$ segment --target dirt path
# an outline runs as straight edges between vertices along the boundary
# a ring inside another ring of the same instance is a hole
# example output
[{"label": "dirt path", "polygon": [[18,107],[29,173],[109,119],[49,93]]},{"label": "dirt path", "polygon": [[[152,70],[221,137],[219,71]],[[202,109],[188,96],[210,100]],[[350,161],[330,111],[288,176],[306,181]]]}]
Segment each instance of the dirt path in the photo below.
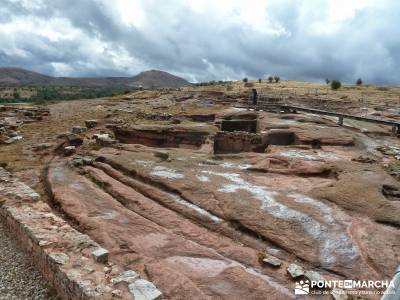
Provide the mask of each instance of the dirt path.
[{"label": "dirt path", "polygon": [[25,253],[23,253],[19,246],[4,226],[2,222],[0,222],[0,300],[16,300],[33,299],[37,300],[58,299],[54,296],[54,292],[48,287],[46,282],[37,270],[33,267],[29,258]]}]

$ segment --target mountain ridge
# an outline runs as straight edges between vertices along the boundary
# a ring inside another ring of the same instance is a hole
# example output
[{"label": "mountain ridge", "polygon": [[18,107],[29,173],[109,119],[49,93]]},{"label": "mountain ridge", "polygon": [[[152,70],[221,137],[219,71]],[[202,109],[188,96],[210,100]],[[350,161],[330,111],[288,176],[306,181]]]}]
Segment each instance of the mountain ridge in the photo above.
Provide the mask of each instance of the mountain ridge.
[{"label": "mountain ridge", "polygon": [[187,80],[164,71],[154,70],[145,71],[131,77],[54,77],[21,68],[11,67],[0,67],[0,86],[70,86],[93,87],[136,87],[141,86],[145,88],[155,87],[168,88],[166,87],[174,88],[182,86],[186,86],[190,84]]}]

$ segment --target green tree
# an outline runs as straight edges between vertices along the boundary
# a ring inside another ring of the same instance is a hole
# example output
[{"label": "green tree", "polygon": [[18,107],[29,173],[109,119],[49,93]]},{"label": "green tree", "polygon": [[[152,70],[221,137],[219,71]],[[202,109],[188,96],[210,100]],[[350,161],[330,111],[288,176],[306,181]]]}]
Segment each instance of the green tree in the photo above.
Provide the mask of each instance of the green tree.
[{"label": "green tree", "polygon": [[358,86],[360,86],[364,83],[363,82],[361,78],[358,78],[356,82],[357,87]]},{"label": "green tree", "polygon": [[15,89],[13,93],[13,98],[16,99],[20,99],[20,95],[18,91]]},{"label": "green tree", "polygon": [[272,76],[269,76],[268,79],[269,83],[272,83],[274,79]]},{"label": "green tree", "polygon": [[246,83],[248,82],[248,78],[246,76],[244,79],[243,77],[243,82]]},{"label": "green tree", "polygon": [[278,76],[274,76],[274,79],[277,84],[280,80],[280,77]]},{"label": "green tree", "polygon": [[336,90],[340,89],[341,85],[342,85],[340,81],[338,80],[332,80],[330,84],[331,84],[331,88],[332,90]]}]

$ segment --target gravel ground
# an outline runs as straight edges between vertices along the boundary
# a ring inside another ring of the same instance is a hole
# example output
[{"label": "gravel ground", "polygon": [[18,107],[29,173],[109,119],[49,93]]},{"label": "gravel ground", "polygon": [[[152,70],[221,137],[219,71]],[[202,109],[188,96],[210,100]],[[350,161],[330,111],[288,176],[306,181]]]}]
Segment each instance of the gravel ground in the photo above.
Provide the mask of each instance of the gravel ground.
[{"label": "gravel ground", "polygon": [[13,238],[0,220],[0,300],[14,300],[35,299],[39,300],[58,299],[54,296],[54,292],[47,285],[45,280],[33,266],[31,261],[27,255],[22,250]]}]

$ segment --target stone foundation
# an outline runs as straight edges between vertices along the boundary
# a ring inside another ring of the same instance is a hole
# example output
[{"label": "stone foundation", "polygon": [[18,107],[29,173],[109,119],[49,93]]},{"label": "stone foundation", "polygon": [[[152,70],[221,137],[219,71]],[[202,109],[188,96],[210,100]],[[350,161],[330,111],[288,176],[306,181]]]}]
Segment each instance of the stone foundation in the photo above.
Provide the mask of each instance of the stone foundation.
[{"label": "stone foundation", "polygon": [[214,153],[217,154],[229,153],[252,152],[264,152],[267,144],[266,136],[261,134],[253,134],[245,132],[218,132],[214,138]]},{"label": "stone foundation", "polygon": [[273,145],[292,145],[296,143],[297,137],[295,133],[293,131],[280,129],[272,129],[268,131],[267,136],[268,144]]},{"label": "stone foundation", "polygon": [[257,120],[222,120],[221,123],[221,130],[224,131],[232,132],[237,131],[242,131],[250,133],[256,133],[257,131]]},{"label": "stone foundation", "polygon": [[128,288],[128,283],[123,286],[113,287],[112,276],[117,277],[123,272],[121,268],[113,264],[95,261],[92,257],[93,252],[102,248],[87,235],[81,233],[74,229],[65,221],[53,213],[50,207],[45,203],[39,200],[40,196],[34,191],[0,167],[0,218],[5,224],[33,260],[37,268],[56,290],[61,299],[115,299],[116,294],[120,299],[132,299],[133,295]]},{"label": "stone foundation", "polygon": [[213,126],[186,127],[184,126],[167,126],[159,125],[157,126],[137,126],[129,128],[119,127],[113,128],[116,139],[117,139],[123,143],[136,144],[140,144],[152,147],[163,147],[186,148],[197,149],[203,144],[208,136],[218,129]]}]

